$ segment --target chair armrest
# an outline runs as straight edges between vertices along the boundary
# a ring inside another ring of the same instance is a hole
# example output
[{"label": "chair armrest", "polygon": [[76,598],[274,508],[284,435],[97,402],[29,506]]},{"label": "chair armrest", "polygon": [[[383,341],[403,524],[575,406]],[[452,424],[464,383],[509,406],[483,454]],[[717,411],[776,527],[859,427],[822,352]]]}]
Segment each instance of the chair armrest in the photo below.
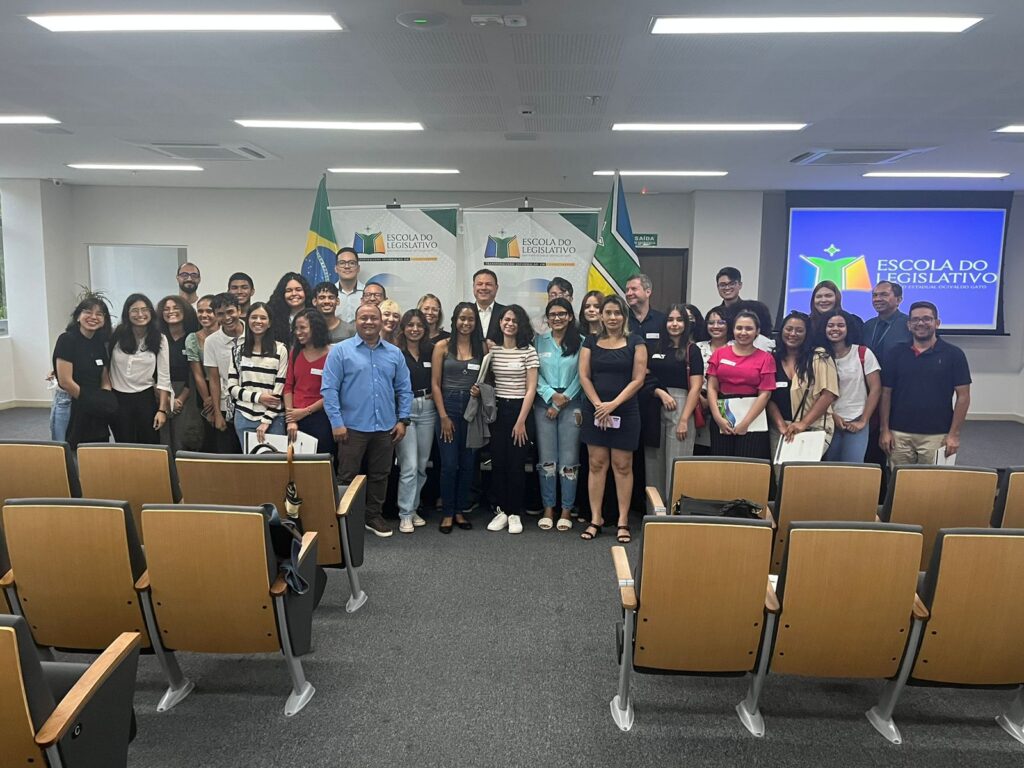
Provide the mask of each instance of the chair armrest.
[{"label": "chair armrest", "polygon": [[273,597],[280,597],[285,595],[288,589],[287,584],[283,575],[278,574],[270,588],[270,595]]},{"label": "chair armrest", "polygon": [[301,546],[298,556],[298,564],[301,565],[315,543],[319,533],[315,531],[310,531],[303,534]]},{"label": "chair armrest", "polygon": [[339,503],[336,515],[340,517],[347,515],[357,495],[359,494],[366,482],[366,475],[356,475],[347,488]]},{"label": "chair armrest", "polygon": [[668,513],[664,502],[657,488],[648,485],[645,490],[648,501],[655,515],[664,515]]},{"label": "chair armrest", "polygon": [[765,608],[769,613],[780,613],[780,605],[775,590],[770,581],[768,581],[766,585]]},{"label": "chair armrest", "polygon": [[148,569],[144,571],[136,582],[134,587],[137,592],[142,592],[150,590],[150,577],[149,577]]},{"label": "chair armrest", "polygon": [[13,569],[9,569],[0,579],[0,588],[5,588],[13,586],[15,584],[15,580],[13,572]]},{"label": "chair armrest", "polygon": [[637,601],[634,582],[625,549],[621,546],[615,546],[611,548],[613,561],[619,586],[621,606],[626,610],[635,610],[637,606]]},{"label": "chair armrest", "polygon": [[45,749],[51,747],[62,739],[80,716],[88,703],[117,668],[141,643],[141,635],[137,632],[126,632],[120,634],[108,647],[88,668],[82,676],[58,704],[35,737],[35,743]]},{"label": "chair armrest", "polygon": [[926,606],[924,605],[919,596],[915,593],[912,613],[914,618],[924,621],[929,618],[930,613]]}]

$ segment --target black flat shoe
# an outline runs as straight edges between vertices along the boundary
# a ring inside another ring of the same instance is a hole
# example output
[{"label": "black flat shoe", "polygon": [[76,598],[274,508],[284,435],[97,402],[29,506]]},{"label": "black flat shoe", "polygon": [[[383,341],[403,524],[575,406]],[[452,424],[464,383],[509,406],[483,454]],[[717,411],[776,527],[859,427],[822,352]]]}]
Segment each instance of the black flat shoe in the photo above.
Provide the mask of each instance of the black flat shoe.
[{"label": "black flat shoe", "polygon": [[444,524],[443,522],[439,524],[439,531],[443,534],[449,534],[453,531],[453,526],[451,522]]},{"label": "black flat shoe", "polygon": [[461,520],[456,519],[454,522],[456,526],[463,530],[473,530],[473,523],[469,521],[464,518]]}]

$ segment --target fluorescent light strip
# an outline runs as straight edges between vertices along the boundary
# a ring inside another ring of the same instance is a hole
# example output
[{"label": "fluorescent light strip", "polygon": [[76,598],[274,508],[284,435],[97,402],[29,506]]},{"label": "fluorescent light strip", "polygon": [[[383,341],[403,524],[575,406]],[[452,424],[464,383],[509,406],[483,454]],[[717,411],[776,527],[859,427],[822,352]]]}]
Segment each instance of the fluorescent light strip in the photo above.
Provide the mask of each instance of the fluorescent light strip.
[{"label": "fluorescent light strip", "polygon": [[1024,124],[1010,124],[997,129],[993,132],[1002,133],[1024,133]]},{"label": "fluorescent light strip", "polygon": [[869,172],[862,175],[866,178],[965,178],[988,179],[1000,179],[1011,175],[1007,172]]},{"label": "fluorescent light strip", "polygon": [[107,164],[76,163],[66,165],[70,168],[82,170],[138,171],[203,171],[203,167],[192,165],[163,165],[141,164]]},{"label": "fluorescent light strip", "polygon": [[60,121],[47,116],[37,115],[0,115],[0,125],[30,125],[53,124],[60,124]]},{"label": "fluorescent light strip", "polygon": [[[640,170],[619,170],[620,176],[652,176],[675,177],[722,177],[728,175],[728,171],[694,171],[652,170],[648,171]],[[614,176],[616,172],[613,170],[599,170],[593,172],[593,176]]]},{"label": "fluorescent light strip", "polygon": [[652,131],[675,132],[729,132],[800,131],[807,127],[808,123],[615,123],[612,127],[612,131]]},{"label": "fluorescent light strip", "polygon": [[234,121],[239,125],[249,128],[280,128],[326,130],[394,131],[424,131],[423,125],[419,122],[359,121],[326,121],[292,120],[240,119]]},{"label": "fluorescent light strip", "polygon": [[332,173],[345,174],[443,174],[448,175],[461,173],[458,169],[433,168],[329,168],[328,171]]},{"label": "fluorescent light strip", "polygon": [[328,14],[151,14],[61,14],[29,15],[27,19],[54,32],[113,32],[136,31],[321,31],[342,30],[341,26],[334,17]]},{"label": "fluorescent light strip", "polygon": [[663,16],[654,18],[651,34],[771,34],[794,33],[960,33],[982,21],[982,17],[940,16],[822,16],[764,17],[676,17]]}]

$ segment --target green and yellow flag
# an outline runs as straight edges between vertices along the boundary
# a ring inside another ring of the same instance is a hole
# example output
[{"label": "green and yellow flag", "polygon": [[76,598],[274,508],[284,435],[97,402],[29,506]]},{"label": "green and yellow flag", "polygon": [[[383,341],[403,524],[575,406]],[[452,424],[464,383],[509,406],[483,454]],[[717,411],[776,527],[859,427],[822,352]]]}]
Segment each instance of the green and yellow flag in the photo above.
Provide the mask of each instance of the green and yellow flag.
[{"label": "green and yellow flag", "polygon": [[607,295],[617,294],[624,297],[625,284],[630,277],[640,272],[640,268],[622,185],[621,179],[617,172],[605,216],[603,227],[588,275],[588,290],[598,290]]},{"label": "green and yellow flag", "polygon": [[321,282],[337,282],[338,277],[335,271],[337,243],[329,208],[325,173],[319,184],[306,243],[305,256],[300,271],[313,287]]}]

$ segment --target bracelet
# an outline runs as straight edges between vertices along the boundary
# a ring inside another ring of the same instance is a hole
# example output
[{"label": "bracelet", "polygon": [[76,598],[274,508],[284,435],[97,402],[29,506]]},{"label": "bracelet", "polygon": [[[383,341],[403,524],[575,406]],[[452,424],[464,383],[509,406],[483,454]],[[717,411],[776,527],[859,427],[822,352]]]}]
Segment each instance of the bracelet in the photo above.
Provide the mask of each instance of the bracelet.
[{"label": "bracelet", "polygon": [[163,413],[165,416],[170,414],[169,413],[167,410],[163,409],[158,409],[159,414],[160,413]]}]

